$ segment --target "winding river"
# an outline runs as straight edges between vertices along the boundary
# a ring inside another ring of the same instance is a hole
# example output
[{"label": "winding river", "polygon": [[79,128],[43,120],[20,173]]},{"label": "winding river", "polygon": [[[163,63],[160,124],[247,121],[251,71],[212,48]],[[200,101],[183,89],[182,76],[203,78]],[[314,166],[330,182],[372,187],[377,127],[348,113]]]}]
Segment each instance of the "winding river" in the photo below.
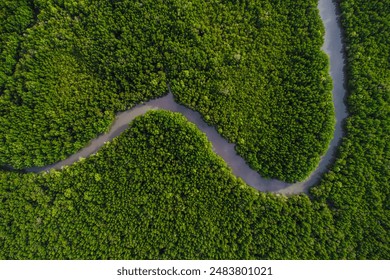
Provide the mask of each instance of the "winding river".
[{"label": "winding river", "polygon": [[235,148],[235,144],[228,143],[214,128],[206,124],[199,113],[191,110],[175,102],[171,92],[164,97],[152,100],[142,105],[139,105],[127,111],[119,113],[109,132],[98,137],[90,142],[86,147],[64,160],[48,166],[27,168],[25,171],[30,172],[40,172],[47,171],[51,169],[61,169],[62,166],[69,165],[79,160],[80,157],[85,158],[94,153],[106,142],[119,135],[127,128],[129,123],[136,117],[143,114],[152,109],[164,109],[183,114],[188,120],[196,124],[200,130],[204,132],[212,143],[214,151],[223,158],[232,169],[235,175],[242,178],[247,184],[261,191],[265,191],[287,194],[308,193],[309,188],[318,182],[322,175],[327,171],[328,167],[335,155],[334,155],[343,135],[342,124],[347,115],[347,111],[344,101],[346,95],[346,91],[344,87],[344,73],[343,68],[345,64],[342,39],[337,10],[335,3],[331,0],[319,0],[318,6],[325,28],[325,40],[322,50],[327,53],[330,59],[330,74],[333,80],[333,89],[332,93],[336,116],[336,124],[334,136],[325,155],[321,159],[317,168],[305,181],[292,184],[283,182],[279,180],[262,178],[257,172],[251,169],[241,157],[236,154]]}]

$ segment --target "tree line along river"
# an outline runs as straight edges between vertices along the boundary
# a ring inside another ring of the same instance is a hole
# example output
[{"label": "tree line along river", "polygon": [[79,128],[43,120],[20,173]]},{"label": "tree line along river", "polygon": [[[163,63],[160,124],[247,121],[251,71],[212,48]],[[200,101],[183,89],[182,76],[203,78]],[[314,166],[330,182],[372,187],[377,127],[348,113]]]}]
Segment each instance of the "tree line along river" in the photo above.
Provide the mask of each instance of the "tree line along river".
[{"label": "tree line along river", "polygon": [[235,148],[235,144],[231,144],[218,133],[215,128],[206,124],[199,113],[191,110],[175,102],[174,98],[169,89],[169,94],[161,98],[155,99],[118,114],[115,121],[107,133],[99,136],[90,142],[89,145],[62,161],[42,167],[37,167],[27,168],[23,171],[32,172],[43,172],[52,169],[61,169],[62,166],[69,165],[96,152],[106,142],[121,134],[132,120],[152,109],[163,109],[181,113],[191,122],[195,123],[200,130],[204,132],[212,143],[214,151],[223,158],[232,169],[235,175],[242,178],[247,184],[261,191],[266,191],[287,194],[307,193],[310,187],[316,183],[326,171],[334,158],[336,150],[343,136],[342,124],[347,116],[347,110],[344,101],[346,94],[344,83],[344,69],[345,61],[341,27],[340,27],[338,11],[334,2],[327,0],[319,0],[318,6],[321,18],[325,27],[325,40],[322,49],[329,56],[330,62],[330,72],[333,82],[333,88],[332,92],[335,111],[336,125],[333,138],[326,153],[321,159],[318,166],[305,181],[291,184],[275,179],[266,179],[262,177],[255,171],[250,168],[243,158],[237,155]]}]

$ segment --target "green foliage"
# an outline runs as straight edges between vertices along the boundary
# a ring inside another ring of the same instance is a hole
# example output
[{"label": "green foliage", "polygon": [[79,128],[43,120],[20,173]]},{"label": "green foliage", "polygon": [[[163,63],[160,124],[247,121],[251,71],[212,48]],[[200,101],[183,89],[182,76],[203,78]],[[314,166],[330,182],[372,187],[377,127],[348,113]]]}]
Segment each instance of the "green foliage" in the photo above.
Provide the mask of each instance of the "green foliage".
[{"label": "green foliage", "polygon": [[97,134],[106,131],[116,112],[166,93],[166,75],[175,95],[180,102],[200,112],[208,123],[218,126],[218,131],[229,140],[238,144],[237,151],[262,175],[289,181],[303,180],[315,169],[332,136],[334,122],[327,57],[321,52],[323,29],[314,0],[297,3],[290,1],[212,2],[196,1],[189,3],[177,0],[165,1],[84,1],[76,3],[65,1],[42,1],[33,1],[37,13],[35,23],[25,30],[12,79],[5,84],[4,95],[0,103],[1,119],[0,163],[9,164],[17,168],[45,165],[62,159],[78,150]]},{"label": "green foliage", "polygon": [[1,97],[4,85],[9,77],[12,76],[15,66],[17,62],[20,50],[20,41],[26,28],[32,24],[34,20],[34,8],[30,4],[31,1],[25,0],[3,0],[0,4],[0,95]]},{"label": "green foliage", "polygon": [[[74,6],[57,1],[36,1],[36,23],[23,31],[23,36],[15,44],[19,42],[20,48],[17,59],[14,71],[5,84],[0,101],[0,165],[9,164],[17,169],[29,166],[41,166],[63,159],[83,147],[98,134],[107,130],[114,117],[114,112],[126,109],[166,92],[165,74],[159,61],[158,50],[151,44],[149,36],[143,36],[142,27],[153,25],[145,16],[147,9],[136,10],[130,7],[126,16],[118,17],[121,11],[120,7],[114,9],[108,1],[101,1],[101,5],[81,4]],[[10,17],[19,19],[18,9],[9,11],[16,13]],[[129,25],[130,18],[134,19],[133,26]],[[5,70],[3,75],[10,74]]]},{"label": "green foliage", "polygon": [[0,258],[12,259],[223,259],[279,258],[328,258],[327,241],[334,239],[331,212],[318,204],[313,205],[306,196],[298,196],[288,200],[283,196],[259,193],[232,175],[230,169],[222,159],[213,153],[211,145],[206,136],[179,114],[165,111],[151,111],[145,115],[134,120],[129,129],[100,150],[98,154],[62,170],[39,175],[8,172],[0,172],[0,217]]},{"label": "green foliage", "polygon": [[390,255],[390,197],[390,88],[390,51],[389,47],[390,43],[390,1],[343,0],[340,5],[341,9],[342,23],[345,30],[347,61],[348,88],[349,92],[348,105],[350,115],[345,126],[347,137],[343,141],[333,168],[324,178],[319,188],[312,191],[317,200],[326,201],[335,211],[335,219],[340,230],[345,236],[346,241],[339,249],[341,258],[375,259],[380,258],[388,259]]},{"label": "green foliage", "polygon": [[[346,133],[334,164],[318,186],[311,190],[311,199],[304,195],[288,197],[255,191],[233,175],[226,163],[212,152],[211,145],[202,133],[180,115],[163,111],[154,111],[136,119],[128,130],[103,148],[97,154],[62,170],[43,174],[25,174],[0,170],[0,259],[390,259],[390,194],[389,37],[390,1],[341,0],[342,23],[345,28],[350,116],[345,125]],[[0,164],[8,163],[17,167],[46,164],[72,153],[108,126],[115,112],[161,94],[165,90],[166,74],[176,95],[181,102],[202,112],[206,120],[216,124],[220,133],[239,144],[239,150],[254,165],[259,162],[258,170],[293,180],[307,173],[315,161],[298,164],[300,171],[280,174],[293,166],[272,167],[280,158],[272,162],[245,154],[245,148],[257,141],[275,144],[284,139],[267,138],[251,139],[259,130],[249,131],[236,120],[251,122],[248,113],[259,114],[259,127],[267,122],[279,128],[299,114],[306,117],[296,126],[282,130],[284,137],[305,127],[308,139],[301,147],[309,143],[316,145],[308,155],[320,154],[330,131],[322,130],[322,139],[311,139],[318,131],[318,124],[309,124],[313,120],[321,120],[325,129],[333,123],[329,97],[329,78],[326,73],[326,60],[319,51],[323,31],[313,1],[278,1],[244,2],[216,6],[209,2],[202,8],[198,2],[172,1],[96,1],[65,1],[55,0],[15,1],[0,2],[1,58],[1,64],[0,105]],[[225,20],[233,23],[222,30],[221,21]],[[261,36],[255,39],[251,30]],[[237,29],[239,25],[250,29]]]},{"label": "green foliage", "polygon": [[262,175],[291,182],[303,180],[314,170],[333,136],[334,116],[331,92],[331,82],[328,72],[328,59],[320,49],[323,43],[324,30],[316,7],[317,1],[285,1],[222,1],[223,5],[218,1],[193,1],[189,3],[177,0],[171,8],[174,12],[171,29],[174,34],[166,46],[165,59],[169,69],[169,79],[173,93],[181,103],[201,113],[207,123],[217,126],[221,134],[232,142],[237,143],[237,152],[256,170]]}]

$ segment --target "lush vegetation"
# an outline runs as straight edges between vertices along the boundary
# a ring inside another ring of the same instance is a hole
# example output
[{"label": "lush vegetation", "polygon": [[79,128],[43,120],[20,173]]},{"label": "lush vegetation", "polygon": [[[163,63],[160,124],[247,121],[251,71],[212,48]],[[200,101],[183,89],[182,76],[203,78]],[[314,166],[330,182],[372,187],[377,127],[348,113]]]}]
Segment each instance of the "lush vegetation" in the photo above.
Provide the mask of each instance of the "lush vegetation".
[{"label": "lush vegetation", "polygon": [[[3,13],[2,21],[8,22],[4,28],[10,27],[5,31],[7,43],[2,51],[9,66],[3,73],[0,103],[0,165],[9,164],[16,168],[31,166],[42,166],[63,159],[83,147],[99,133],[106,131],[113,120],[115,113],[162,94],[166,92],[165,74],[159,61],[158,50],[149,42],[153,32],[143,32],[142,27],[149,26],[151,22],[144,16],[146,9],[141,13],[133,7],[125,8],[128,12],[125,17],[118,19],[118,15],[113,15],[113,9],[109,1],[103,1],[98,5],[80,2],[47,1],[43,0],[35,1],[20,0],[8,7],[9,1],[1,2]],[[30,20],[34,11],[36,20],[29,28],[21,31],[31,20],[21,21],[25,13]],[[129,18],[135,19],[133,27]],[[21,8],[13,9],[18,4]]]},{"label": "lush vegetation", "polygon": [[0,62],[1,60],[0,69],[0,96],[2,93],[6,82],[9,77],[11,77],[18,59],[20,48],[20,43],[23,32],[34,22],[34,14],[31,7],[27,1],[20,1],[6,0],[1,2],[0,7]]},{"label": "lush vegetation", "polygon": [[41,175],[0,172],[0,217],[0,258],[106,259],[110,258],[173,259],[205,258],[210,259],[285,258],[329,258],[334,250],[332,241],[339,238],[334,228],[331,212],[325,204],[312,204],[307,196],[299,196],[288,199],[283,196],[277,196],[257,192],[232,175],[230,169],[223,160],[214,154],[206,136],[179,114],[165,111],[152,111],[144,116],[137,118],[126,132],[106,146],[96,155],[63,170]]},{"label": "lush vegetation", "polygon": [[348,106],[350,115],[345,126],[347,136],[340,147],[337,159],[331,172],[326,175],[320,187],[314,190],[315,197],[321,201],[327,202],[334,210],[334,216],[338,228],[345,235],[344,240],[347,249],[341,257],[350,258],[390,258],[390,145],[390,67],[389,63],[390,59],[390,1],[341,0],[341,16],[345,34],[347,59],[348,89],[349,93]]},{"label": "lush vegetation", "polygon": [[[106,131],[116,112],[167,92],[167,81],[180,102],[200,112],[207,122],[218,127],[219,132],[231,141],[238,144],[237,149],[253,168],[265,176],[290,181],[303,180],[316,167],[332,136],[334,120],[327,58],[321,51],[324,30],[316,8],[316,1],[250,1],[236,2],[226,1],[162,1],[93,1],[93,5],[87,1],[78,2],[53,0],[21,1],[30,24],[19,26],[16,44],[20,50],[8,53],[10,68],[14,69],[4,87],[0,105],[1,119],[0,164],[9,164],[17,168],[29,166],[42,166],[62,159],[78,150],[99,133]],[[19,14],[10,9],[5,16],[8,25],[19,20]]]},{"label": "lush vegetation", "polygon": [[190,4],[180,0],[174,7],[174,36],[170,36],[169,49],[165,59],[169,69],[169,79],[173,93],[180,102],[200,112],[208,123],[217,126],[220,133],[232,142],[237,143],[237,151],[252,167],[264,176],[291,182],[303,180],[314,170],[325,151],[333,134],[333,108],[327,56],[320,50],[323,43],[324,31],[317,7],[317,0],[303,1],[251,1],[225,1],[225,6],[216,1],[194,1]]},{"label": "lush vegetation", "polygon": [[[125,133],[101,149],[98,154],[59,171],[54,171],[47,174],[25,174],[0,170],[0,259],[31,259],[35,258],[66,259],[172,259],[205,258],[334,259],[390,259],[390,160],[389,51],[390,1],[342,0],[340,6],[346,41],[350,117],[345,125],[346,135],[338,152],[336,161],[319,185],[312,189],[310,198],[305,195],[288,197],[255,191],[233,175],[227,165],[212,152],[211,146],[204,135],[180,115],[164,111],[154,111],[136,119]],[[39,32],[50,34],[45,29],[49,24],[60,25],[61,21],[50,23],[51,13],[69,13],[70,19],[81,8],[91,11],[102,9],[110,10],[110,6],[83,7],[59,1],[21,1],[19,15],[26,15],[22,25],[14,24],[6,31],[17,39],[14,47],[7,49],[1,44],[2,59],[21,50],[20,59],[10,60],[9,70],[2,70],[3,87],[0,99],[0,116],[4,127],[21,114],[25,117],[25,131],[34,124],[22,110],[23,102],[58,108],[37,91],[29,93],[27,80],[39,77],[46,85],[32,84],[49,94],[57,84],[59,72],[53,71],[56,67],[74,79],[71,85],[88,90],[96,89],[90,96],[97,108],[104,104],[110,113],[149,97],[147,85],[154,85],[162,91],[165,81],[165,70],[176,92],[181,82],[195,83],[183,77],[187,72],[173,67],[176,50],[161,52],[161,44],[156,49],[169,69],[156,62],[153,74],[146,68],[123,68],[128,78],[121,80],[120,73],[110,72],[122,63],[117,59],[109,59],[103,63],[97,61],[108,57],[99,52],[109,52],[103,32],[96,23],[81,24],[79,29],[63,24],[64,34],[80,34],[73,38],[89,38],[81,45],[72,45],[72,40],[62,40],[64,59],[67,63],[39,68],[38,59],[45,54],[54,58],[50,48],[43,54],[23,54],[23,46],[34,43],[37,47],[45,48],[45,44],[23,38]],[[42,157],[51,151],[41,151],[41,158],[30,156],[44,148],[38,146],[22,146],[25,136],[11,138],[13,131],[6,131],[2,126],[0,146],[1,162],[23,165],[29,162],[47,161]],[[148,9],[160,5],[159,21],[164,18],[165,4],[150,2]],[[108,113],[106,120],[90,124],[106,129],[112,114]],[[137,80],[137,70],[148,79],[155,73],[162,73],[152,80]],[[154,31],[156,42],[170,42],[166,37],[157,39],[164,31]],[[14,156],[10,151],[11,143],[13,148],[26,147]],[[80,51],[65,51],[67,43]],[[203,72],[189,67],[189,75]],[[58,137],[57,141],[69,146],[67,139]],[[201,96],[207,96],[208,90],[205,83]],[[183,104],[187,102],[179,91],[177,95]],[[81,110],[90,110],[89,105],[80,104]],[[86,43],[93,44],[100,37],[101,41],[93,48]],[[40,71],[47,71],[47,79],[39,75]],[[39,134],[39,123],[35,123],[34,131]],[[1,42],[9,41],[3,31]],[[142,20],[140,9],[134,16]],[[69,102],[77,100],[82,97],[69,97]],[[97,82],[96,87],[86,86],[93,81]],[[14,11],[2,7],[1,13]],[[86,77],[83,84],[76,77]],[[156,59],[151,54],[143,59]],[[23,29],[32,25],[37,22],[23,34]],[[179,40],[171,46],[181,46]],[[91,66],[98,63],[102,68]],[[26,155],[19,161],[22,152]]]}]

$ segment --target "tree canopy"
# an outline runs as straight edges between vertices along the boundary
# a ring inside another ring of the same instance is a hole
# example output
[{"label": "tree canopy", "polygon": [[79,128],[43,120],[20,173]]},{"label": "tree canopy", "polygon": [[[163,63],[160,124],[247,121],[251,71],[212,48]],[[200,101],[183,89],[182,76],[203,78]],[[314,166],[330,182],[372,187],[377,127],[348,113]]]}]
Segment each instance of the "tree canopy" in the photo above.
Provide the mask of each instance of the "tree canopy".
[{"label": "tree canopy", "polygon": [[[160,110],[152,111],[134,120],[125,132],[105,145],[97,154],[58,171],[39,174],[0,170],[0,259],[390,259],[390,160],[389,51],[390,1],[339,0],[339,6],[346,44],[348,97],[347,102],[350,115],[345,124],[345,134],[333,165],[317,186],[313,186],[309,195],[287,196],[256,191],[234,175],[224,161],[214,153],[205,135],[179,114]],[[50,163],[71,154],[108,127],[117,112],[166,93],[169,84],[178,101],[200,111],[208,122],[217,126],[221,134],[238,144],[238,151],[262,174],[293,181],[306,176],[326,146],[333,122],[326,57],[319,51],[323,30],[314,1],[209,1],[203,6],[197,1],[92,1],[30,0],[0,1],[0,165],[9,164],[17,168]],[[294,133],[305,136],[298,151],[294,150]],[[281,146],[287,138],[291,152]],[[303,164],[298,157],[309,155]],[[275,134],[280,129],[280,140]]]}]

